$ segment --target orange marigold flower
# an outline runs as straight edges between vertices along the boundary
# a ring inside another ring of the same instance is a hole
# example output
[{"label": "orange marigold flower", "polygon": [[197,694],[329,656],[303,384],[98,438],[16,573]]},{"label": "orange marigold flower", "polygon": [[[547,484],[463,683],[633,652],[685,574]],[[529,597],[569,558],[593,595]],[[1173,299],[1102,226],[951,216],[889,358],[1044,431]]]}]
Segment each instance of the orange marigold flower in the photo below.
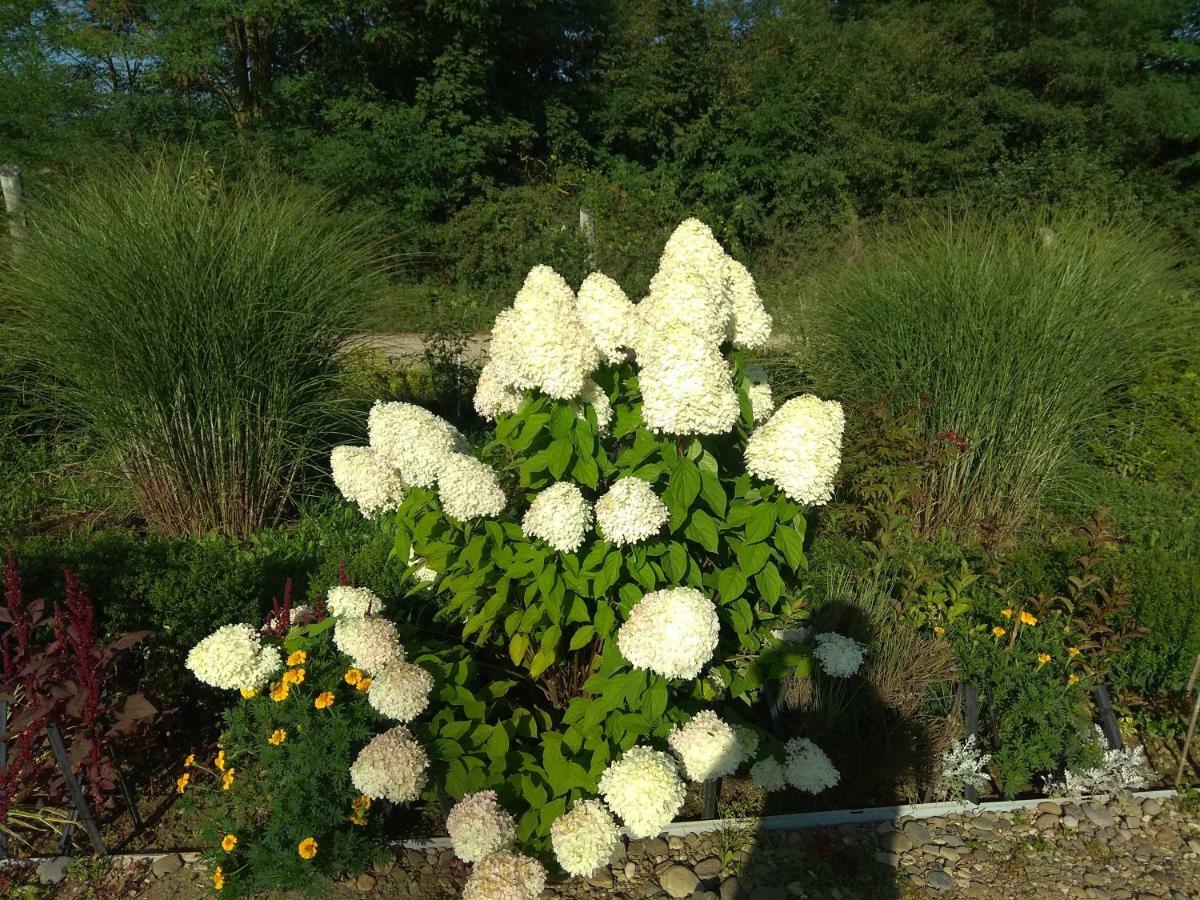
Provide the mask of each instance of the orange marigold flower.
[{"label": "orange marigold flower", "polygon": [[219,891],[223,889],[225,881],[224,875],[221,867],[217,866],[213,873],[213,884],[215,889]]},{"label": "orange marigold flower", "polygon": [[238,841],[237,837],[232,834],[227,834],[223,839],[221,845],[223,850],[227,853],[231,853],[236,848]]},{"label": "orange marigold flower", "polygon": [[997,637],[1003,636],[1007,632],[1004,628],[1000,626],[995,626],[992,630],[993,635]]},{"label": "orange marigold flower", "polygon": [[1022,624],[1029,626],[1035,626],[1038,622],[1037,617],[1026,611],[1022,611],[1019,618]]},{"label": "orange marigold flower", "polygon": [[1079,676],[1073,673],[1068,676],[1067,682],[1069,685],[1073,685],[1079,681]]},{"label": "orange marigold flower", "polygon": [[185,772],[176,780],[177,789],[177,793],[182,794],[184,793],[188,785],[190,778],[190,773]]},{"label": "orange marigold flower", "polygon": [[305,680],[305,668],[294,668],[286,671],[283,676],[283,682],[286,684],[300,684]]},{"label": "orange marigold flower", "polygon": [[372,679],[369,677],[362,677],[356,685],[356,690],[360,692],[366,692],[370,687],[372,683]]},{"label": "orange marigold flower", "polygon": [[330,692],[326,691],[317,696],[314,701],[314,706],[318,709],[325,709],[333,705],[334,699],[334,695]]},{"label": "orange marigold flower", "polygon": [[1051,660],[1051,656],[1048,654],[1043,652],[1038,654],[1037,659],[1039,665],[1044,665]]},{"label": "orange marigold flower", "polygon": [[934,633],[940,636],[945,634],[945,628],[941,626],[934,626]]},{"label": "orange marigold flower", "polygon": [[1081,650],[1077,647],[1072,646],[1067,649],[1067,653],[1071,658],[1080,654]]},{"label": "orange marigold flower", "polygon": [[313,837],[307,837],[300,842],[298,846],[298,853],[300,857],[306,860],[310,860],[316,856],[318,848],[318,844]]},{"label": "orange marigold flower", "polygon": [[293,666],[303,665],[307,659],[307,653],[303,650],[297,650],[289,655],[286,661],[286,665]]},{"label": "orange marigold flower", "polygon": [[224,774],[222,781],[222,790],[229,790],[234,781],[236,769],[230,767]]},{"label": "orange marigold flower", "polygon": [[279,728],[274,730],[268,739],[268,743],[273,746],[278,746],[286,740],[287,736],[287,730]]},{"label": "orange marigold flower", "polygon": [[347,817],[348,821],[357,826],[366,826],[366,818],[359,814],[353,814]]},{"label": "orange marigold flower", "polygon": [[363,672],[356,668],[351,668],[344,674],[344,679],[347,684],[355,687],[363,677]]},{"label": "orange marigold flower", "polygon": [[280,683],[273,683],[271,687],[271,699],[275,702],[281,702],[287,698],[290,690],[290,686],[286,680]]},{"label": "orange marigold flower", "polygon": [[364,811],[369,809],[372,804],[372,798],[366,795],[360,795],[352,801],[352,805],[356,811]]},{"label": "orange marigold flower", "polygon": [[1013,615],[1013,610],[1010,608],[1006,608],[1001,611],[1001,615],[1005,617],[1006,619],[1010,619]]},{"label": "orange marigold flower", "polygon": [[214,765],[222,772],[226,769],[225,752],[222,748],[218,753],[214,760]]},{"label": "orange marigold flower", "polygon": [[186,767],[190,767],[195,765],[195,754],[191,753],[185,758],[184,765]]},{"label": "orange marigold flower", "polygon": [[251,699],[256,696],[258,692],[257,689],[251,688],[241,688],[240,691],[242,697],[246,699]]}]

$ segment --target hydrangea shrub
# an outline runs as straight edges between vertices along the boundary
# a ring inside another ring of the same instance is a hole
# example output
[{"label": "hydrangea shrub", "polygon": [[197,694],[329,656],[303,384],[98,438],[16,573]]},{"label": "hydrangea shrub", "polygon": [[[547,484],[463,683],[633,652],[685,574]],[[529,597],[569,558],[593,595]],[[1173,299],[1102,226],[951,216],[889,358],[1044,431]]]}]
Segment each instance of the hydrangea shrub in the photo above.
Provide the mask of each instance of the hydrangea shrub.
[{"label": "hydrangea shrub", "polygon": [[[775,405],[763,372],[745,364],[744,351],[765,347],[772,323],[745,268],[730,258],[701,223],[689,219],[669,239],[647,297],[635,305],[612,279],[593,273],[576,292],[546,266],[532,270],[511,307],[498,316],[474,405],[495,426],[475,453],[449,424],[408,403],[378,403],[369,415],[370,448],[334,452],[334,477],[350,499],[395,532],[394,561],[420,571],[442,624],[465,643],[487,681],[434,708],[426,725],[433,777],[452,797],[503,811],[516,822],[511,841],[499,825],[465,839],[473,858],[484,848],[556,853],[562,869],[581,874],[604,862],[618,821],[635,834],[655,834],[680,811],[687,781],[721,777],[753,762],[759,742],[749,711],[768,681],[811,667],[811,648],[773,638],[771,631],[797,618],[796,590],[805,570],[805,512],[831,498],[844,421],[839,405],[806,396]],[[837,777],[789,754],[789,764],[815,790]],[[491,879],[525,866],[507,858],[485,870]],[[379,464],[388,469],[377,486],[363,475]]]}]

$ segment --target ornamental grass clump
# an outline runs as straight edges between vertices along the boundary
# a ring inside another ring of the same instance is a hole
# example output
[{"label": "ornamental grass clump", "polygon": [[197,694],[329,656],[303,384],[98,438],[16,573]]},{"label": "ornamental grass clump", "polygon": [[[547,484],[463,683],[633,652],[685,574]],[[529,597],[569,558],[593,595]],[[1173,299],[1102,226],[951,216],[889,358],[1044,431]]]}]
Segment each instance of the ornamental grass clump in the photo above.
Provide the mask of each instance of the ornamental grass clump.
[{"label": "ornamental grass clump", "polygon": [[[772,630],[803,616],[798,590],[805,571],[805,512],[829,499],[840,458],[842,419],[840,406],[811,396],[775,403],[764,373],[747,367],[743,352],[765,346],[772,324],[748,272],[729,257],[702,222],[687,220],[668,240],[647,297],[634,304],[611,278],[593,272],[575,292],[553,269],[536,266],[497,322],[473,402],[494,427],[474,450],[443,420],[405,404],[378,403],[369,416],[370,451],[389,468],[378,491],[351,478],[345,497],[394,536],[393,562],[421,580],[420,605],[389,603],[388,614],[428,627],[428,612],[465,644],[486,680],[439,692],[425,716],[431,782],[459,801],[446,822],[459,856],[473,866],[467,896],[518,897],[541,890],[541,875],[515,851],[550,859],[571,875],[591,873],[609,857],[620,825],[639,836],[656,835],[683,808],[688,780],[699,783],[737,772],[760,755],[773,761],[785,749],[757,727],[755,706],[767,683],[812,667],[812,649],[772,637]],[[367,668],[355,622],[338,625],[337,644]],[[831,782],[830,771],[808,764],[804,783]],[[383,500],[403,496],[394,512],[384,512]]]},{"label": "ornamental grass clump", "polygon": [[[28,245],[4,285],[4,303],[13,307],[3,335],[13,354],[38,374],[31,380],[55,415],[85,429],[114,460],[148,522],[165,531],[199,533],[215,530],[241,537],[281,518],[323,468],[324,455],[345,424],[337,351],[376,294],[378,252],[364,225],[333,214],[305,190],[261,175],[226,177],[192,154],[178,159],[123,160],[76,181],[46,205],[32,211]],[[375,474],[371,460],[344,455],[337,469],[347,489],[369,477],[378,479],[368,492],[353,491],[365,512],[394,508],[396,486]]]}]

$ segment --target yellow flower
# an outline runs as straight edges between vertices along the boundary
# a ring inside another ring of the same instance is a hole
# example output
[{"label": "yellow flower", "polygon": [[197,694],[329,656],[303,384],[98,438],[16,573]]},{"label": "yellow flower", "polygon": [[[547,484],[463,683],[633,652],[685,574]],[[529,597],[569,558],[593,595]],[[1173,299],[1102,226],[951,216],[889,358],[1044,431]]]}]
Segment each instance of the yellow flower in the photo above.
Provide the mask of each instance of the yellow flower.
[{"label": "yellow flower", "polygon": [[305,680],[305,668],[294,668],[286,671],[283,676],[283,682],[286,684],[300,684]]},{"label": "yellow flower", "polygon": [[177,793],[182,794],[184,793],[188,785],[190,778],[189,773],[185,772],[176,780],[177,789]]},{"label": "yellow flower", "polygon": [[238,841],[237,837],[232,834],[227,834],[223,839],[221,845],[223,850],[227,853],[231,853],[236,848]]},{"label": "yellow flower", "polygon": [[362,812],[368,810],[372,804],[372,798],[366,795],[360,795],[352,801],[352,805],[357,812]]},{"label": "yellow flower", "polygon": [[355,689],[360,692],[366,692],[370,687],[372,683],[372,679],[369,677],[363,677],[358,682]]},{"label": "yellow flower", "polygon": [[1019,618],[1022,624],[1029,626],[1035,626],[1038,622],[1038,618],[1026,611],[1022,611]]},{"label": "yellow flower", "polygon": [[363,677],[362,671],[356,668],[351,668],[344,674],[344,679],[347,684],[355,687]]},{"label": "yellow flower", "polygon": [[306,662],[307,656],[306,651],[298,650],[290,654],[285,663],[289,666],[295,666],[302,665]]},{"label": "yellow flower", "polygon": [[1008,619],[1012,618],[1013,611],[1010,607],[1005,609],[1001,610],[1001,615]]},{"label": "yellow flower", "polygon": [[357,814],[353,814],[347,817],[348,821],[357,826],[366,826],[366,819],[361,815]]},{"label": "yellow flower", "polygon": [[1039,666],[1044,665],[1051,660],[1051,656],[1048,654],[1043,652],[1038,654],[1037,659]]},{"label": "yellow flower", "polygon": [[218,752],[218,753],[214,760],[214,765],[222,772],[226,769],[225,754],[223,749]]},{"label": "yellow flower", "polygon": [[287,698],[289,694],[290,686],[286,680],[285,681],[272,683],[270,695],[271,699],[275,702],[281,702]]},{"label": "yellow flower", "polygon": [[1007,632],[1004,628],[1000,626],[995,626],[992,630],[993,635],[997,637],[1001,637]]},{"label": "yellow flower", "polygon": [[223,872],[221,867],[217,866],[213,873],[213,884],[215,889],[219,891],[223,889],[225,881]]},{"label": "yellow flower", "polygon": [[945,628],[941,626],[934,626],[934,633],[940,636],[945,634]]},{"label": "yellow flower", "polygon": [[278,746],[286,740],[287,736],[287,731],[284,729],[275,729],[270,736],[268,740],[268,743],[273,746]]},{"label": "yellow flower", "polygon": [[195,765],[195,754],[193,753],[188,755],[185,759],[184,764],[185,767],[190,767]]},{"label": "yellow flower", "polygon": [[314,838],[308,837],[300,842],[298,846],[298,853],[301,858],[307,860],[314,858],[317,855],[318,845]]},{"label": "yellow flower", "polygon": [[1071,658],[1080,654],[1081,650],[1077,647],[1072,646],[1067,649],[1067,653]]},{"label": "yellow flower", "polygon": [[1073,685],[1079,681],[1079,677],[1073,673],[1068,676],[1067,682],[1069,685]]},{"label": "yellow flower", "polygon": [[317,696],[314,701],[314,706],[318,709],[325,709],[333,705],[334,699],[334,695],[330,692],[326,691]]},{"label": "yellow flower", "polygon": [[250,699],[256,696],[258,692],[257,689],[251,688],[241,688],[240,691],[242,697],[246,699]]},{"label": "yellow flower", "polygon": [[224,774],[222,781],[222,790],[228,790],[233,785],[236,770],[233,768],[229,768]]}]

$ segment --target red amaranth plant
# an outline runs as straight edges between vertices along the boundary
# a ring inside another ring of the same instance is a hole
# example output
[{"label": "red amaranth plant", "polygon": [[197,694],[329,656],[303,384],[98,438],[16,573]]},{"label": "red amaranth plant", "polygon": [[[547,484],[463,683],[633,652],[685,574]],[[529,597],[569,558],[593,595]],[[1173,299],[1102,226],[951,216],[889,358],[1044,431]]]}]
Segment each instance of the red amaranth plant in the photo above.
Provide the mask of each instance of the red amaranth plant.
[{"label": "red amaranth plant", "polygon": [[[118,777],[110,746],[115,740],[145,727],[159,712],[141,693],[120,696],[106,684],[118,655],[147,636],[145,631],[126,634],[106,643],[98,638],[93,602],[74,573],[64,567],[65,599],[53,605],[53,616],[45,616],[45,600],[26,601],[14,555],[10,549],[5,568],[5,604],[0,613],[0,659],[4,664],[0,677],[0,697],[11,705],[6,737],[9,743],[8,765],[0,777],[0,821],[14,803],[63,797],[63,779],[44,743],[46,724],[55,722],[62,733],[73,769],[85,784],[94,803],[108,805]],[[39,643],[39,636],[49,634],[50,641]]]}]

